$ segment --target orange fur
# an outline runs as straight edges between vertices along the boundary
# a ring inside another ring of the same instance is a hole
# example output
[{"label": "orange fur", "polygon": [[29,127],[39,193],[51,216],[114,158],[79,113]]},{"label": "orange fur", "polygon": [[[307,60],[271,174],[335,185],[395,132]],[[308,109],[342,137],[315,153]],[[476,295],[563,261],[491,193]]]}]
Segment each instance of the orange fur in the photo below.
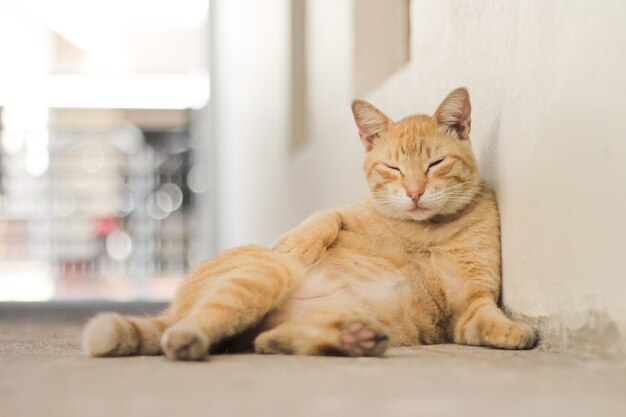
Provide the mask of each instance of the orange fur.
[{"label": "orange fur", "polygon": [[353,356],[381,356],[387,347],[451,342],[511,349],[531,348],[537,340],[534,331],[526,325],[509,320],[497,306],[501,286],[499,220],[495,197],[481,177],[470,145],[471,109],[468,92],[462,87],[448,94],[433,116],[416,115],[394,122],[366,101],[354,100],[352,108],[366,152],[364,170],[373,195],[366,200],[334,210],[314,214],[301,225],[280,238],[271,250],[252,245],[224,252],[196,268],[183,283],[167,312],[157,318],[127,318],[109,313],[95,317],[86,328],[84,342],[86,352],[93,356],[110,356],[164,353],[172,359],[199,359],[218,347],[233,349],[252,348],[261,353],[334,354]]}]

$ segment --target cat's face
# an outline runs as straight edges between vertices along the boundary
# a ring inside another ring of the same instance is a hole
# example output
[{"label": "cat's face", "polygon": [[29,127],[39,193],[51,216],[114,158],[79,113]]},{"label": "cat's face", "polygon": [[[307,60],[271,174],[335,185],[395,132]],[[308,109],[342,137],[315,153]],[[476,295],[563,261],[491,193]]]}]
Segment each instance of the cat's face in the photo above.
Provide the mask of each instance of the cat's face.
[{"label": "cat's face", "polygon": [[471,106],[466,88],[459,88],[450,93],[439,107],[433,116],[419,115],[410,116],[398,122],[394,122],[369,103],[359,100],[353,101],[353,111],[360,135],[367,152],[364,167],[375,205],[384,215],[405,220],[426,221],[435,217],[451,215],[459,212],[475,199],[481,187],[481,180],[469,140]]}]

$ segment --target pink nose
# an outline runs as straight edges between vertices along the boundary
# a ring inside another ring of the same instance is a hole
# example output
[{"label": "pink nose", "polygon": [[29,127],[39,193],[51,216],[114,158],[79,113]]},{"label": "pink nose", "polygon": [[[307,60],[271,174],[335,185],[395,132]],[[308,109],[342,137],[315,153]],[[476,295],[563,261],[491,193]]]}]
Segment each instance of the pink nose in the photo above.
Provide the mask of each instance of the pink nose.
[{"label": "pink nose", "polygon": [[417,203],[424,192],[424,190],[406,190],[406,193],[408,197],[412,199],[415,203]]}]

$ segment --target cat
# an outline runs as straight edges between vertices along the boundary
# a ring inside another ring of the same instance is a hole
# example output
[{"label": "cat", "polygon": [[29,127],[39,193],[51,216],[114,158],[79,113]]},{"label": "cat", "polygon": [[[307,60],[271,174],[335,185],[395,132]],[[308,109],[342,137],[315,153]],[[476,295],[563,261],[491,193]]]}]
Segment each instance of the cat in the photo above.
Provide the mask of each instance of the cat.
[{"label": "cat", "polygon": [[501,264],[498,210],[494,194],[480,175],[470,144],[471,108],[468,90],[461,87],[450,92],[432,116],[417,114],[395,122],[365,100],[354,100],[352,111],[365,152],[364,172],[371,192],[370,198],[341,208],[317,213],[283,236],[269,249],[254,245],[227,250],[195,268],[182,283],[171,305],[157,317],[133,317],[103,312],[86,325],[83,342],[85,352],[91,356],[162,355],[178,360],[200,360],[216,350],[240,351],[253,349],[262,354],[382,356],[388,347],[443,343],[454,343],[508,349],[528,349],[536,345],[537,335],[528,325],[510,320],[498,306],[501,284]]}]

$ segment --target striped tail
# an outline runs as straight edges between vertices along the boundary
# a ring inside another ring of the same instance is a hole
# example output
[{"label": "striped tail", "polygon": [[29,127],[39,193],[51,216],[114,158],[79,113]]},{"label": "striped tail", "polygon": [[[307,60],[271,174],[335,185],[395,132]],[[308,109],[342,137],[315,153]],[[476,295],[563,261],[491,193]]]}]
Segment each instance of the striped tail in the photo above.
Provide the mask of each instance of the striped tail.
[{"label": "striped tail", "polygon": [[83,349],[86,354],[93,357],[142,355],[154,355],[161,354],[160,338],[167,327],[174,323],[174,319],[170,316],[144,317],[123,316],[115,313],[101,313],[90,320],[85,328],[83,336]]}]

